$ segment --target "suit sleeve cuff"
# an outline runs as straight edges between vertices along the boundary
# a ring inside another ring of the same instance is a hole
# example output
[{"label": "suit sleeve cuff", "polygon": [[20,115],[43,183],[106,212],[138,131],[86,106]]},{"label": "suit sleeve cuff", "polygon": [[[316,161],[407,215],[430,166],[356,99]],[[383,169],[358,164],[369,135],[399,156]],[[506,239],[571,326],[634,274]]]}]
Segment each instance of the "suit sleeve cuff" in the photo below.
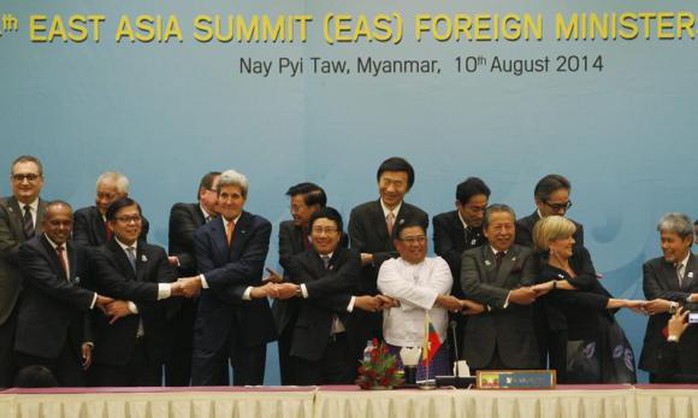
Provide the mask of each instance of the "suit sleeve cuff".
[{"label": "suit sleeve cuff", "polygon": [[348,305],[346,309],[348,313],[349,312],[353,312],[354,307],[356,299],[356,296],[352,296]]},{"label": "suit sleeve cuff", "polygon": [[168,299],[171,295],[171,284],[169,283],[159,283],[158,286],[158,293],[157,300]]},{"label": "suit sleeve cuff", "polygon": [[133,314],[139,314],[139,311],[137,306],[134,302],[130,301],[128,301],[128,308],[132,315]]}]

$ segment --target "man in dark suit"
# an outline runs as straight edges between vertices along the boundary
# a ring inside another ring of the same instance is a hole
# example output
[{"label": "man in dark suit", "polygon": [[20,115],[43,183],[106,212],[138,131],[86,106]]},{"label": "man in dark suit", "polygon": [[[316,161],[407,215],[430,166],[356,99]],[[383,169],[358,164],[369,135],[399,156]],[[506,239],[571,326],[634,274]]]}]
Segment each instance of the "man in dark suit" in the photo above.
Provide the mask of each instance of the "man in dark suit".
[{"label": "man in dark suit", "polygon": [[[456,191],[456,210],[439,214],[432,219],[434,230],[433,236],[435,253],[443,258],[449,265],[453,278],[452,295],[459,299],[464,299],[460,279],[460,264],[463,251],[483,245],[486,241],[482,229],[482,221],[490,194],[490,189],[480,178],[470,177],[458,185]],[[449,313],[450,319],[456,322],[456,337],[459,341],[453,341],[453,333],[448,332],[449,347],[462,347],[462,337],[465,331],[466,315]],[[451,354],[451,360],[455,361],[455,349]]]},{"label": "man in dark suit", "polygon": [[98,248],[93,253],[95,272],[92,276],[92,286],[99,293],[117,299],[106,307],[106,315],[97,314],[95,320],[95,347],[93,357],[93,383],[98,386],[159,386],[161,382],[161,368],[164,360],[165,346],[164,336],[168,306],[163,300],[181,294],[181,283],[171,283],[175,278],[175,273],[169,264],[163,248],[140,241],[142,216],[140,207],[134,200],[124,197],[113,202],[106,211],[108,225],[113,234],[109,242]]},{"label": "man in dark suit", "polygon": [[93,341],[87,316],[89,311],[97,307],[103,308],[113,300],[82,287],[83,278],[88,276],[88,262],[86,250],[81,246],[71,241],[72,213],[70,205],[61,201],[53,201],[46,205],[43,222],[43,233],[24,243],[19,249],[19,262],[24,281],[23,296],[18,309],[18,322],[15,347],[19,369],[33,365],[46,366],[56,378],[60,386],[85,386],[83,369],[90,367]]},{"label": "man in dark suit", "polygon": [[16,307],[21,291],[21,276],[18,263],[18,250],[21,244],[31,238],[42,233],[42,223],[46,203],[39,197],[43,184],[43,172],[41,163],[36,157],[26,155],[16,158],[12,165],[10,179],[12,191],[12,196],[0,199],[0,388],[9,387],[12,383],[15,371],[15,363],[13,352],[16,324]]},{"label": "man in dark suit", "polygon": [[[104,244],[110,240],[112,233],[107,224],[107,220],[105,215],[108,207],[116,200],[124,197],[128,197],[129,181],[127,177],[119,172],[108,171],[101,174],[98,178],[96,184],[96,191],[95,206],[91,206],[79,209],[74,214],[74,218],[73,239],[77,242],[89,247],[97,247]],[[149,227],[148,219],[142,218],[141,235],[140,239],[146,240]]]},{"label": "man in dark suit", "polygon": [[[555,174],[549,174],[540,179],[534,188],[534,198],[537,209],[530,215],[516,220],[516,244],[533,248],[533,230],[536,223],[544,217],[554,215],[565,216],[572,203],[570,199],[571,187],[570,181],[563,176]],[[567,343],[558,332],[551,330],[547,314],[542,303],[535,303],[534,308],[534,320],[536,324],[535,328],[539,349],[540,361],[543,366],[548,365],[549,353],[561,352]],[[576,227],[573,237],[575,241],[574,248],[576,254],[584,251],[584,233],[582,225],[570,219]],[[595,271],[590,256],[584,261],[589,264],[583,267],[584,271]],[[535,254],[538,260],[536,269],[544,262],[541,254]]]},{"label": "man in dark suit", "polygon": [[[289,282],[288,270],[291,257],[311,248],[310,233],[310,218],[315,213],[326,206],[327,198],[323,188],[313,183],[299,183],[289,188],[286,194],[290,199],[290,211],[293,219],[281,222],[279,230],[279,262],[284,269],[284,281]],[[272,313],[278,334],[278,347],[281,382],[284,386],[295,384],[294,378],[293,363],[290,354],[293,332],[298,312],[298,302],[295,298],[287,300],[275,299],[272,306]]]},{"label": "man in dark suit", "polygon": [[[534,189],[534,198],[536,206],[536,210],[531,215],[521,218],[516,221],[516,243],[528,247],[533,247],[533,228],[538,220],[544,217],[552,215],[565,216],[567,211],[572,205],[570,198],[571,184],[569,180],[563,176],[555,174],[549,174],[539,180]],[[576,230],[573,236],[575,240],[575,247],[582,247],[584,244],[584,234],[582,225],[572,220],[576,227]]]},{"label": "man in dark suit", "polygon": [[[362,273],[359,283],[359,293],[373,295],[378,294],[376,278],[381,265],[385,260],[399,256],[394,244],[396,226],[409,220],[418,222],[426,232],[428,225],[428,215],[417,207],[404,202],[404,196],[413,186],[415,179],[414,169],[404,158],[392,157],[384,161],[378,168],[377,179],[380,198],[376,201],[366,202],[352,209],[348,229],[351,247],[361,253]],[[382,337],[382,314],[368,313],[362,318],[351,322],[359,328],[353,331],[353,348],[359,357],[367,340]]]},{"label": "man in dark suit", "polygon": [[[200,227],[217,216],[217,193],[216,189],[220,172],[210,172],[202,177],[198,191],[198,201],[194,203],[177,203],[172,206],[169,221],[169,258],[170,264],[176,267],[178,272],[178,277],[186,277],[198,274],[199,270],[197,266],[194,241],[194,232]],[[165,366],[165,381],[167,386],[186,386],[190,384],[193,333],[194,321],[199,300],[195,298],[179,299],[179,306],[175,314],[168,324],[169,351]]]},{"label": "man in dark suit", "polygon": [[663,256],[650,260],[643,265],[643,288],[645,296],[648,301],[646,308],[651,315],[648,321],[639,367],[650,372],[650,383],[695,382],[698,378],[698,361],[696,355],[698,351],[698,329],[691,327],[684,333],[677,348],[677,368],[667,369],[661,366],[659,359],[660,350],[666,337],[664,333],[665,327],[671,315],[675,313],[680,305],[695,309],[698,302],[698,258],[690,251],[694,237],[694,232],[691,220],[687,215],[678,213],[667,213],[659,221],[657,229],[660,233]]},{"label": "man in dark suit", "polygon": [[470,317],[467,323],[464,340],[464,356],[472,369],[534,369],[540,367],[539,355],[534,330],[533,313],[530,305],[534,302],[537,295],[535,290],[531,287],[535,281],[535,258],[531,249],[514,244],[515,238],[515,213],[509,206],[497,204],[488,207],[483,222],[483,230],[489,244],[463,252],[461,266],[461,281],[465,297],[486,306],[486,312]]},{"label": "man in dark suit", "polygon": [[274,296],[283,299],[291,298],[298,302],[299,311],[292,335],[291,356],[295,363],[294,372],[294,383],[301,385],[334,384],[348,384],[352,382],[357,368],[356,359],[348,344],[347,328],[354,310],[378,311],[389,300],[379,296],[356,296],[358,279],[361,271],[360,256],[355,250],[350,250],[341,245],[342,229],[342,217],[334,208],[322,208],[315,212],[309,220],[312,248],[291,257],[286,270],[290,282],[275,285]]},{"label": "man in dark suit", "polygon": [[181,280],[184,285],[186,294],[201,291],[199,305],[195,323],[192,368],[192,384],[196,386],[227,384],[227,376],[221,376],[220,368],[230,360],[234,373],[234,385],[263,385],[267,343],[274,340],[276,336],[271,312],[262,283],[262,275],[271,232],[271,224],[265,218],[243,211],[248,191],[248,181],[245,175],[229,169],[221,174],[218,184],[218,207],[220,216],[195,231],[195,242],[198,267],[202,274]]}]

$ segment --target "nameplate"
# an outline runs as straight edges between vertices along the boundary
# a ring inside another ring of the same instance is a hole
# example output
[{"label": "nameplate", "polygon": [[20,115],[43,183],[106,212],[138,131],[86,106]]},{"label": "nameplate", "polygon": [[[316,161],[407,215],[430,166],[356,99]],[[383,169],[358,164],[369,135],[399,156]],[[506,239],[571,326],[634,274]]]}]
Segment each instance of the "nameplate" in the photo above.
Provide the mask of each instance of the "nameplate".
[{"label": "nameplate", "polygon": [[553,389],[556,385],[556,370],[477,370],[476,388],[481,389]]}]

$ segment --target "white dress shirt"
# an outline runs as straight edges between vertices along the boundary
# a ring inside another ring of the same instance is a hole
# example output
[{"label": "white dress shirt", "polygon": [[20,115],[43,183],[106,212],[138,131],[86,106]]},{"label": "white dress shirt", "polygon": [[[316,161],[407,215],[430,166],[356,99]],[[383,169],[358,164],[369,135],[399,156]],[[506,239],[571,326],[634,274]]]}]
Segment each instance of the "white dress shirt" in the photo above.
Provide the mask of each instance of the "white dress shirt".
[{"label": "white dress shirt", "polygon": [[445,308],[434,305],[438,295],[446,295],[450,293],[453,281],[449,265],[440,257],[426,259],[419,264],[411,264],[401,258],[387,260],[381,266],[377,281],[378,289],[384,294],[399,300],[400,306],[385,310],[383,314],[383,330],[384,338],[388,344],[405,347],[423,346],[425,338],[425,317],[428,312],[431,321],[441,340],[445,341],[448,324],[448,314]]}]

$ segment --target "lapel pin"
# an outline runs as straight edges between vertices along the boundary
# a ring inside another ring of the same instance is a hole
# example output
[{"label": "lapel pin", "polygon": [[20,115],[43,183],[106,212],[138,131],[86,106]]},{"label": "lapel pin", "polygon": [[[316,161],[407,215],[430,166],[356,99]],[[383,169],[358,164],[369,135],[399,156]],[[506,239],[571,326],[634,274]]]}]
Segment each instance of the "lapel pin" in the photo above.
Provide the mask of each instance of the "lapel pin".
[{"label": "lapel pin", "polygon": [[74,279],[75,283],[79,284],[81,280],[82,279],[78,276],[77,275]]},{"label": "lapel pin", "polygon": [[399,222],[399,225],[401,225],[405,223],[405,219],[403,218],[401,218]]},{"label": "lapel pin", "polygon": [[490,266],[492,264],[489,260],[485,260],[484,263],[486,266]]},{"label": "lapel pin", "polygon": [[511,260],[513,261],[517,261],[515,260],[517,259],[515,255],[514,258],[513,256]]},{"label": "lapel pin", "polygon": [[145,254],[142,254],[141,259],[142,262],[147,262],[148,260]]},{"label": "lapel pin", "polygon": [[687,277],[689,278],[693,278],[694,275],[692,271],[690,272],[688,272]]}]

